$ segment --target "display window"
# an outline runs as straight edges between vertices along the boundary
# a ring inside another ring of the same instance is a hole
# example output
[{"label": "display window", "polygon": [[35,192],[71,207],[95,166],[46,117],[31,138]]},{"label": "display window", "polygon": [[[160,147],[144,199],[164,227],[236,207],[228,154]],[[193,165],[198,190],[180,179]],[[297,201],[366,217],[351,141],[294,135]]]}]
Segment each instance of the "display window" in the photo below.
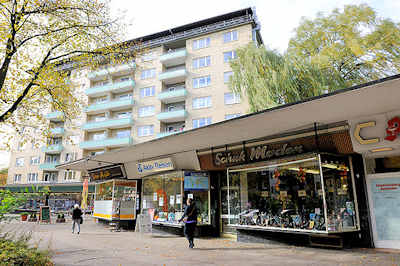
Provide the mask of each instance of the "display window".
[{"label": "display window", "polygon": [[142,209],[149,214],[154,222],[174,224],[178,225],[183,213],[187,198],[193,198],[198,212],[198,224],[209,224],[210,222],[209,177],[206,173],[178,171],[144,178],[143,180],[142,199]]},{"label": "display window", "polygon": [[356,230],[358,226],[356,214],[356,206],[351,172],[348,159],[344,157],[339,157],[328,155],[310,155],[304,158],[291,161],[286,159],[268,165],[251,168],[237,167],[228,170],[226,185],[227,189],[223,190],[221,194],[223,198],[222,205],[222,211],[227,219],[227,225],[238,227],[256,227],[277,230],[287,230],[321,232],[336,232]]}]

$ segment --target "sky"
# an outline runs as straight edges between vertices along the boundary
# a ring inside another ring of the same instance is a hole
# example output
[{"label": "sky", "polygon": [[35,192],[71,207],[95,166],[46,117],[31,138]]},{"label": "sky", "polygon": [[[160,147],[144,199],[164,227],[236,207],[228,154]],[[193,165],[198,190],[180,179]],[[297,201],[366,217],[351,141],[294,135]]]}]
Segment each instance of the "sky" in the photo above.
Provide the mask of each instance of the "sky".
[{"label": "sky", "polygon": [[[380,17],[390,18],[396,22],[400,22],[400,0],[289,0],[204,0],[200,1],[186,0],[148,0],[144,1],[132,0],[111,0],[112,12],[114,16],[124,13],[124,19],[126,23],[130,24],[127,29],[127,33],[123,40],[127,40],[158,32],[211,17],[234,11],[248,7],[255,7],[257,16],[261,26],[261,34],[265,45],[269,48],[278,50],[282,52],[286,50],[289,39],[293,36],[294,30],[299,24],[302,17],[314,18],[319,11],[328,14],[335,8],[343,8],[344,5],[365,3],[374,8]],[[0,151],[0,169],[7,167],[9,162],[9,153],[5,151]]]}]

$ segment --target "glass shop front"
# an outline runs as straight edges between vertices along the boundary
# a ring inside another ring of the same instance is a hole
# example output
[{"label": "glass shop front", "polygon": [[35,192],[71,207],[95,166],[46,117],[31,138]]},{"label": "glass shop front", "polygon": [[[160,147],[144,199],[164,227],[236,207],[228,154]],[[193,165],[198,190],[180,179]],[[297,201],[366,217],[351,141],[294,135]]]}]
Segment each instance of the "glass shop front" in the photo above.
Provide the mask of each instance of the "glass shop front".
[{"label": "glass shop front", "polygon": [[227,169],[227,177],[222,196],[223,228],[224,232],[231,232],[237,229],[248,229],[276,231],[294,231],[308,233],[321,233],[325,234],[358,231],[360,227],[359,222],[356,194],[354,188],[354,178],[352,172],[351,160],[346,156],[340,156],[328,154],[309,154],[288,158],[267,162],[233,167]]}]

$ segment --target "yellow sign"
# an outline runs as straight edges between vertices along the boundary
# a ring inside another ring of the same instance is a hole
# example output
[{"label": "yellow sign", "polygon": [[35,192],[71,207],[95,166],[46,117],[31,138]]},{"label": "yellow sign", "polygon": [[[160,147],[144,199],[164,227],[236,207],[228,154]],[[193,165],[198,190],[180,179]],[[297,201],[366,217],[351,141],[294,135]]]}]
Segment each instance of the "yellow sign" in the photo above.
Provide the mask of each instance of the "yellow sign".
[{"label": "yellow sign", "polygon": [[361,129],[369,127],[374,127],[376,126],[376,122],[374,121],[369,121],[371,122],[361,123],[359,124],[355,127],[354,134],[355,139],[362,145],[373,144],[377,143],[381,140],[379,138],[375,138],[367,139],[362,138],[360,134],[361,133]]}]

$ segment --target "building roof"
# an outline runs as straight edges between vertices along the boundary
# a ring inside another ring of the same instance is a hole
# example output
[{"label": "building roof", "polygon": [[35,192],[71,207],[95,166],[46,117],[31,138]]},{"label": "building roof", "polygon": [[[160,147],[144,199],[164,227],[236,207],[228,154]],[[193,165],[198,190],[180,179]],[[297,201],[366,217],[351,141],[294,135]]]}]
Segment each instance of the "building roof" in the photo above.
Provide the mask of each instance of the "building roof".
[{"label": "building roof", "polygon": [[[377,114],[399,109],[400,89],[400,74],[356,86],[300,101],[276,107],[207,126],[182,132],[177,134],[133,145],[114,151],[64,164],[56,167],[60,169],[82,170],[95,168],[99,167],[98,161],[113,163],[125,163],[125,167],[138,161],[167,156],[178,153],[203,150],[240,143],[246,140],[252,140],[300,130],[312,127],[316,123],[320,125],[326,125],[361,117],[371,113]],[[130,170],[127,168],[128,176]]]}]

